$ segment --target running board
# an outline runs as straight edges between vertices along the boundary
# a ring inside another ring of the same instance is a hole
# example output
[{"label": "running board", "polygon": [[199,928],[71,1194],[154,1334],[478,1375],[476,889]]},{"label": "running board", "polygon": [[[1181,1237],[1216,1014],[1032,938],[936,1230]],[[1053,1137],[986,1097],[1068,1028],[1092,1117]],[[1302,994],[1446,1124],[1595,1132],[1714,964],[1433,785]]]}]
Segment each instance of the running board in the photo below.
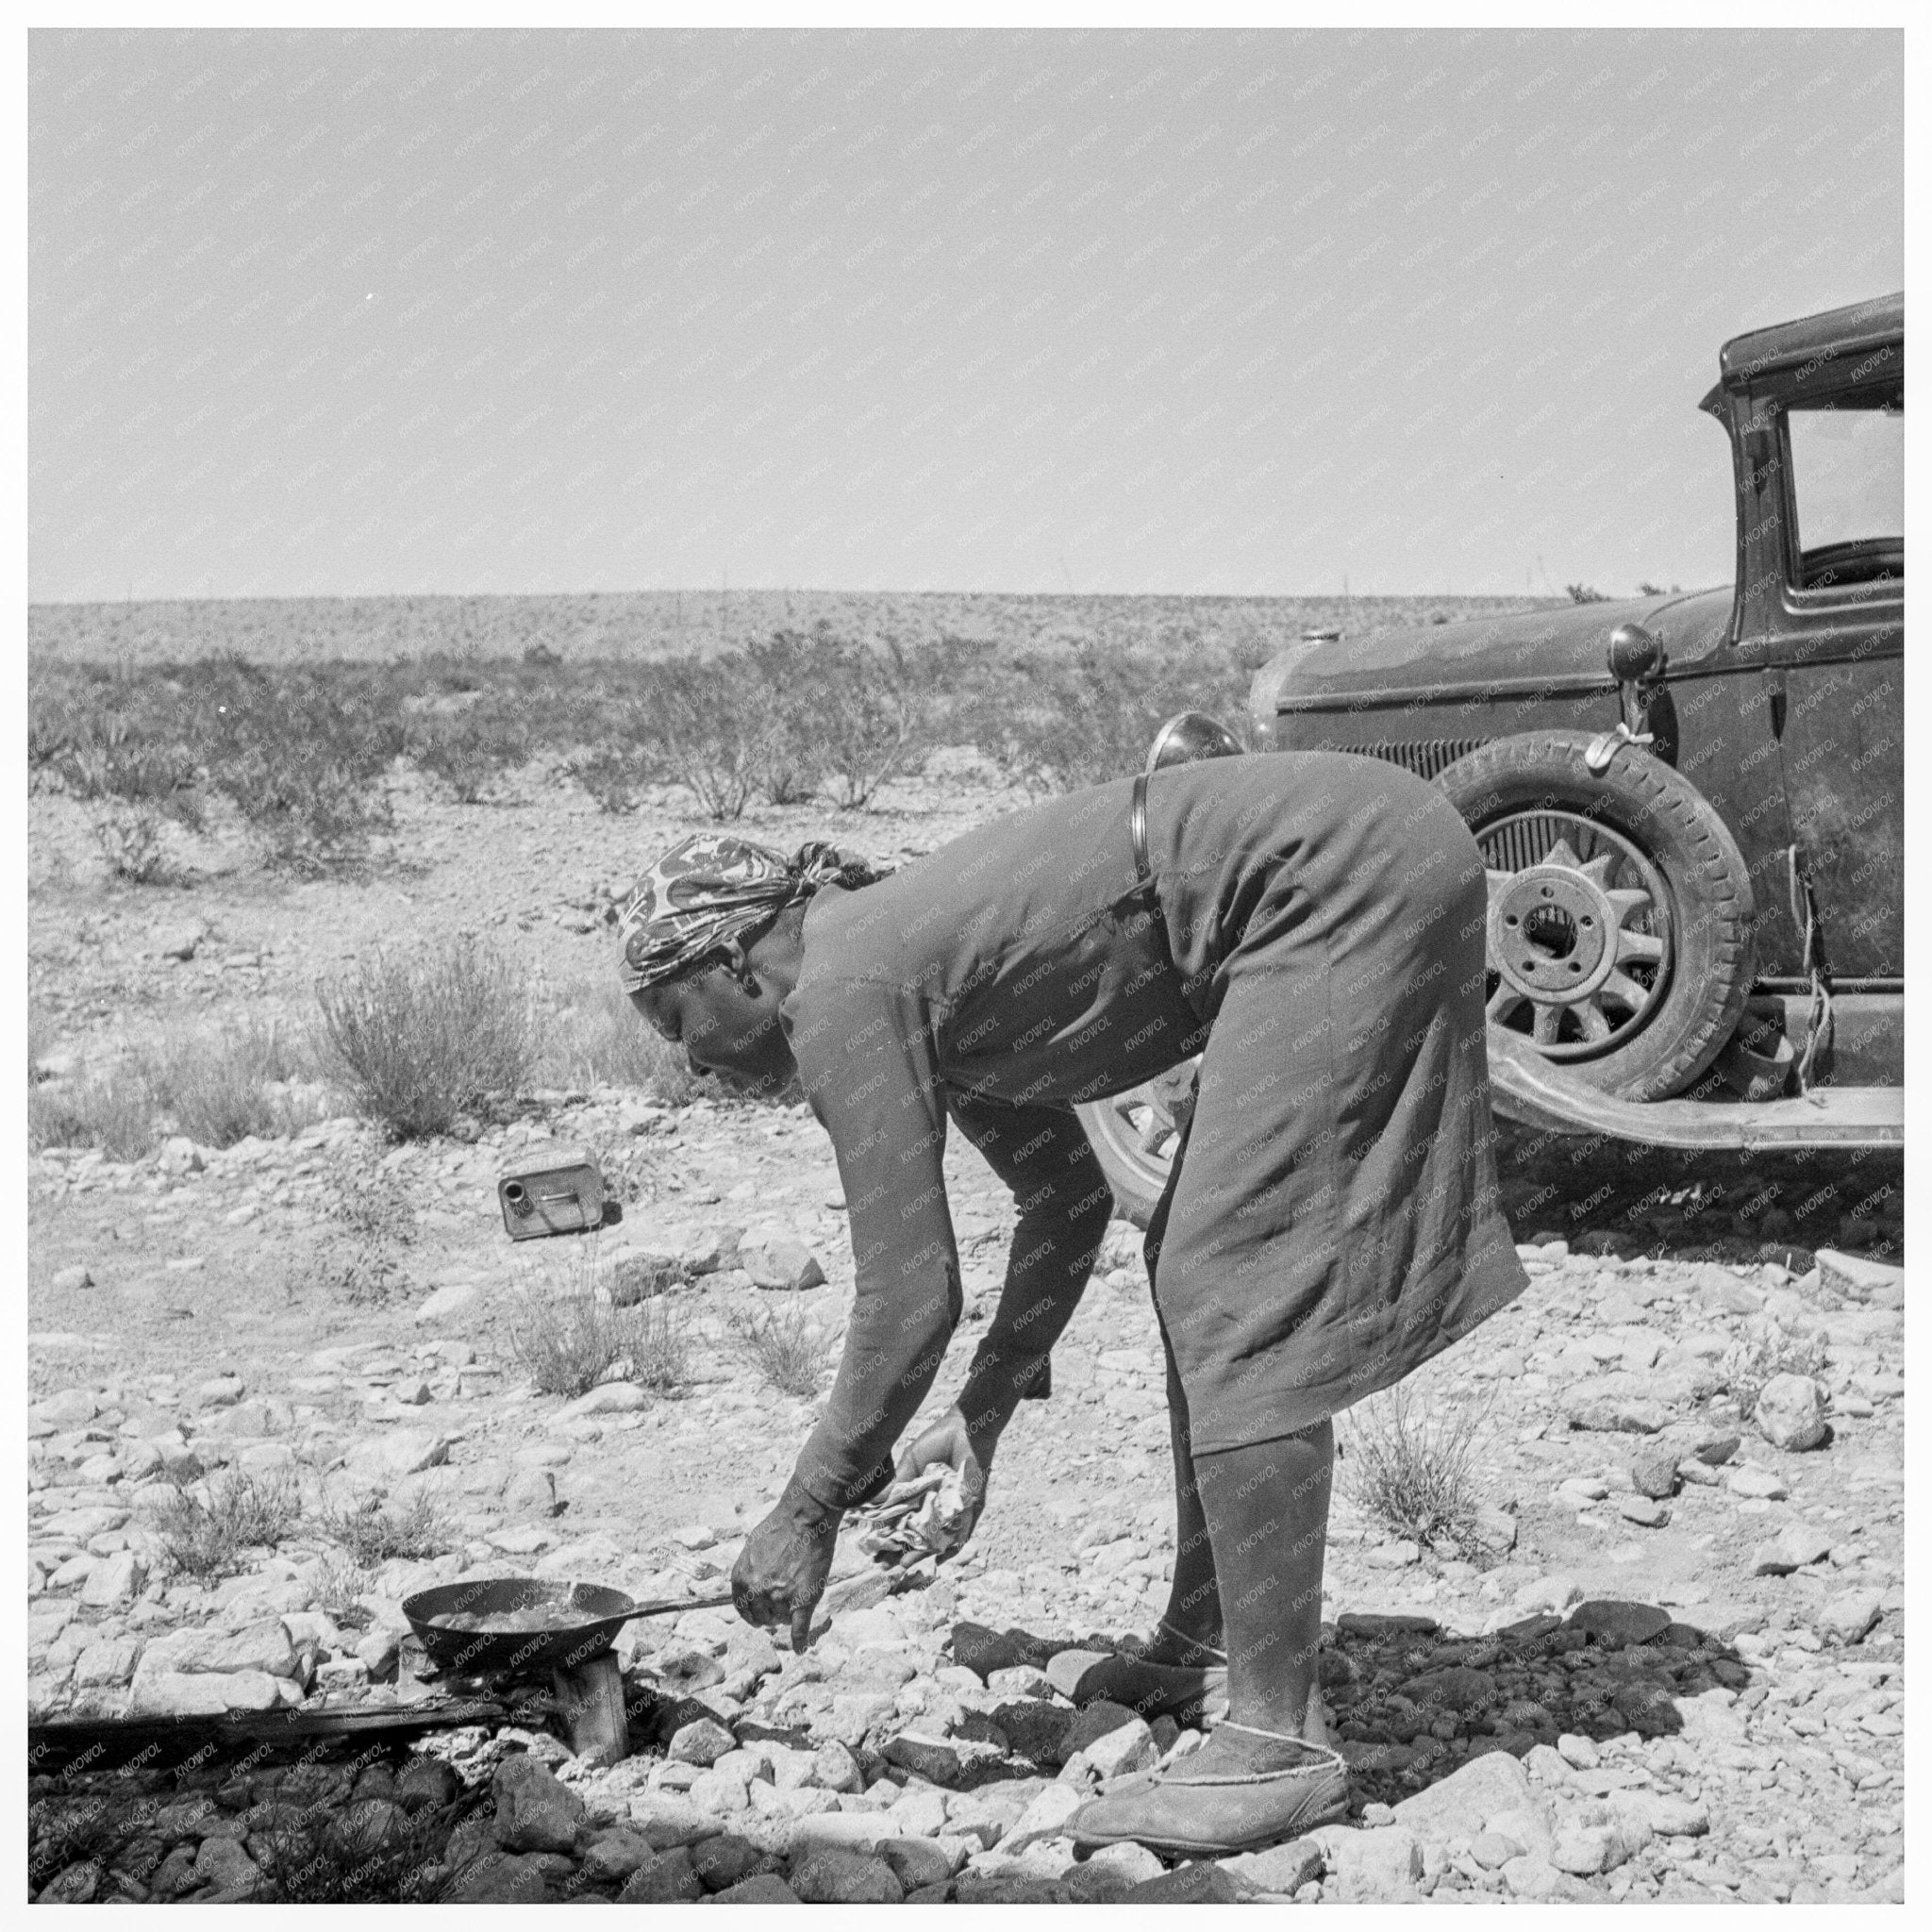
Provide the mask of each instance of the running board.
[{"label": "running board", "polygon": [[1568,1078],[1524,1037],[1491,1026],[1489,1032],[1489,1062],[1495,1114],[1535,1129],[1573,1135],[1595,1134],[1664,1146],[1754,1149],[1813,1145],[1902,1147],[1904,1143],[1904,1090],[1900,1087],[1823,1088],[1807,1096],[1757,1103],[1677,1099],[1656,1102],[1623,1100]]}]

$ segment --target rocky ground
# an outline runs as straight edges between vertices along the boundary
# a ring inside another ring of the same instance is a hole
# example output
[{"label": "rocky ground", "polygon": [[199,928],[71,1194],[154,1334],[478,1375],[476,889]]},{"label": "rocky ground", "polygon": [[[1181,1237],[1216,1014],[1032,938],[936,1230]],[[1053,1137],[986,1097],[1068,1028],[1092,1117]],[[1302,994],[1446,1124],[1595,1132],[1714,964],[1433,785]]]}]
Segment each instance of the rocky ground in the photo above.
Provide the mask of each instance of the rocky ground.
[{"label": "rocky ground", "polygon": [[[594,1773],[533,1724],[440,1732],[408,1752],[232,1754],[191,1766],[38,1775],[30,1822],[35,1888],[52,1898],[300,1897],[319,1866],[466,1896],[776,1899],[1496,1896],[1835,1900],[1899,1896],[1903,1866],[1903,1282],[1900,1269],[1833,1249],[1896,1245],[1896,1197],[1855,1176],[1805,1221],[1806,1179],[1704,1220],[1684,1185],[1612,1226],[1600,1169],[1557,1148],[1529,1151],[1508,1175],[1532,1282],[1524,1299],[1417,1378],[1438,1414],[1476,1414],[1481,1534],[1461,1550],[1404,1540],[1352,1498],[1345,1454],[1326,1574],[1323,1693],[1357,1780],[1350,1822],[1263,1856],[1168,1872],[1138,1849],[1075,1864],[1062,1825],[1084,1791],[1198,1744],[1200,1733],[1070,1701],[1052,1659],[1077,1641],[1146,1629],[1164,1601],[1173,1531],[1158,1346],[1134,1230],[1117,1222],[1044,1403],[1025,1405],[1002,1448],[987,1516],[963,1558],[883,1602],[841,1614],[802,1657],[712,1609],[627,1624],[619,1647],[633,1698],[632,1757]],[[835,1163],[809,1115],[703,1098],[676,1107],[606,1089],[538,1094],[475,1141],[390,1148],[350,1118],[221,1150],[177,1143],[131,1165],[56,1149],[30,1171],[28,1692],[32,1718],[407,1707],[429,1695],[399,1607],[415,1589],[458,1576],[540,1574],[676,1598],[715,1591],[810,1427],[815,1404],[776,1392],[750,1362],[732,1318],[797,1307],[835,1348],[852,1275]],[[74,1044],[141,1030],[175,1005],[296,1014],[315,972],[381,937],[494,917],[553,972],[608,966],[594,887],[685,826],[667,803],[623,823],[535,793],[464,810],[405,795],[393,871],[372,884],[274,888],[237,868],[174,894],[110,891],[87,872],[67,800],[38,820],[30,970]],[[687,1279],[663,1298],[691,1342],[684,1385],[662,1394],[614,1381],[572,1403],[533,1389],[509,1341],[529,1298],[565,1293],[641,1253],[676,1257]],[[494,1204],[499,1166],[549,1135],[596,1146],[627,1197],[624,1223],[589,1241],[510,1244]],[[302,1497],[301,1521],[209,1584],[173,1569],[154,1514],[181,1488],[284,1472]],[[998,807],[966,776],[902,788],[876,816],[768,815],[746,829],[782,844],[815,831],[910,857]],[[969,1306],[958,1357],[991,1313],[1011,1213],[991,1174],[963,1143],[947,1159]],[[443,1555],[355,1567],[324,1510],[421,1496],[446,1528]],[[406,1203],[410,1238],[378,1283],[344,1269],[343,1175]]]}]

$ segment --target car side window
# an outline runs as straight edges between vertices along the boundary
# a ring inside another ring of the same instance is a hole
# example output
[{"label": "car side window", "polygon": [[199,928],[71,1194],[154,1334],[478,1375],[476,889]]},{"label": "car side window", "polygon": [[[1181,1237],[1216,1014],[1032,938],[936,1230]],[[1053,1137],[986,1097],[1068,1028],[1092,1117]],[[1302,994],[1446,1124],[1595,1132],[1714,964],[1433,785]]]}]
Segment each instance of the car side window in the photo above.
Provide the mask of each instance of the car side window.
[{"label": "car side window", "polygon": [[1904,464],[1903,398],[1901,391],[1884,399],[1840,398],[1834,405],[1793,407],[1785,415],[1794,516],[1795,590],[1815,591],[1879,584],[1903,577]]}]

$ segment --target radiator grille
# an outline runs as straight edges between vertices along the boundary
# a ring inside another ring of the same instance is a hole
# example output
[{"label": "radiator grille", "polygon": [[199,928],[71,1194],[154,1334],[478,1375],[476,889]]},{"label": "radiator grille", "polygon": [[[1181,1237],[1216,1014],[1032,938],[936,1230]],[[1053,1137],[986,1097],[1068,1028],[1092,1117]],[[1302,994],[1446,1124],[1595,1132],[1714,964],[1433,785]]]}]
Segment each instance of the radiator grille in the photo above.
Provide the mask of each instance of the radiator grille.
[{"label": "radiator grille", "polygon": [[1339,747],[1359,756],[1371,757],[1395,763],[1425,779],[1432,779],[1450,764],[1477,749],[1484,741],[1477,739],[1446,739],[1404,742],[1391,741]]}]

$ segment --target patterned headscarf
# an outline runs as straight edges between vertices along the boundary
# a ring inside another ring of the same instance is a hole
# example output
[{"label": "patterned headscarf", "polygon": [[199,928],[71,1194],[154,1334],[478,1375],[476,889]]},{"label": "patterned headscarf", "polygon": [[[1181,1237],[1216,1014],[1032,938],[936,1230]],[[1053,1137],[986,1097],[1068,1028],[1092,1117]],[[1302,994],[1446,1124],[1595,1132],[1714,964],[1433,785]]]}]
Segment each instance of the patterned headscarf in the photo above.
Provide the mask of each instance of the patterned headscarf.
[{"label": "patterned headscarf", "polygon": [[619,928],[625,943],[621,974],[626,992],[674,977],[731,941],[767,925],[785,907],[838,878],[849,865],[843,855],[824,841],[808,841],[790,861],[774,850],[724,834],[696,834],[680,841],[658,858],[637,882],[620,910]]}]

